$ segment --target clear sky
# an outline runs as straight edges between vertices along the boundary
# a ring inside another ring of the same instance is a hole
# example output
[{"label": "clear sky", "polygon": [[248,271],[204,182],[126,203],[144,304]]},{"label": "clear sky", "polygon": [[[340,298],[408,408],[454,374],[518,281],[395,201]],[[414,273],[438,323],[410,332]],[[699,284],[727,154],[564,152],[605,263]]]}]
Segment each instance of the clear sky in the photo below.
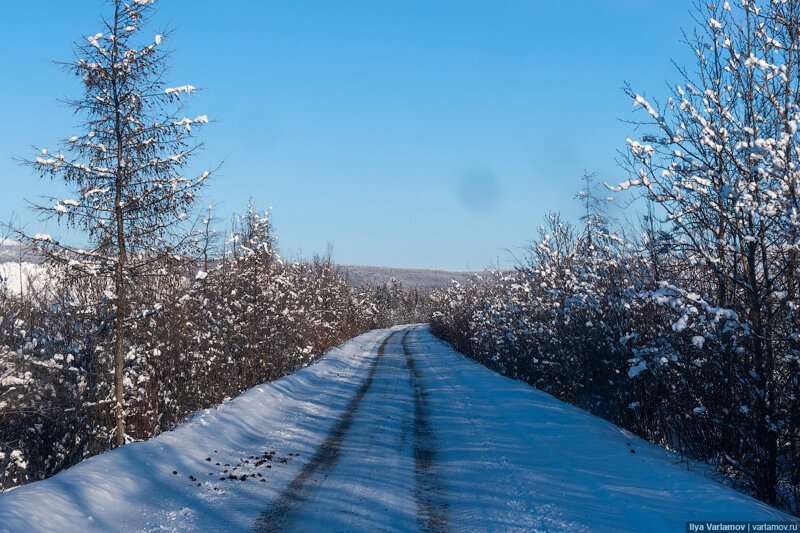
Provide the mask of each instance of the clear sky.
[{"label": "clear sky", "polygon": [[[690,0],[400,0],[251,0],[162,0],[151,33],[171,26],[174,53],[169,79],[175,85],[190,83],[204,89],[190,103],[190,114],[207,114],[214,121],[200,136],[207,146],[197,161],[198,168],[224,163],[202,202],[216,202],[221,219],[242,210],[251,196],[260,207],[271,207],[283,255],[308,256],[332,244],[337,263],[458,269],[510,266],[549,209],[576,218],[578,207],[573,198],[584,168],[597,171],[602,180],[614,183],[624,178],[614,159],[633,130],[619,120],[631,118],[632,104],[620,89],[626,80],[647,95],[666,96],[666,81],[677,80],[671,58],[683,63],[689,52],[680,42],[682,28],[691,28]],[[8,221],[14,213],[32,231],[40,226],[25,204],[53,187],[11,159],[32,154],[31,146],[50,146],[70,135],[76,119],[57,99],[80,94],[80,82],[50,62],[72,58],[71,42],[99,31],[99,16],[108,6],[101,0],[41,0],[3,3],[0,30],[0,220]]]}]

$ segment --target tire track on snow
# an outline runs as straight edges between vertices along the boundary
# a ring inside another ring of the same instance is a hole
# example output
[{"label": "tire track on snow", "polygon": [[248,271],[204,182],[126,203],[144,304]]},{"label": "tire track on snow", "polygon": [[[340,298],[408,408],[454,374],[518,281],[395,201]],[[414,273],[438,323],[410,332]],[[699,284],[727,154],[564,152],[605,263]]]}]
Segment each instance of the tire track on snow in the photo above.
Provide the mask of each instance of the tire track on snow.
[{"label": "tire track on snow", "polygon": [[412,352],[408,346],[407,341],[410,331],[406,331],[401,342],[409,371],[411,383],[414,393],[413,447],[415,466],[415,481],[414,494],[418,511],[417,522],[421,530],[440,532],[448,531],[448,506],[444,497],[444,486],[435,471],[437,439],[434,431],[429,422],[429,410],[426,393],[421,383],[421,374],[417,366]]},{"label": "tire track on snow", "polygon": [[371,387],[380,360],[384,354],[387,345],[397,331],[389,334],[380,345],[376,356],[372,362],[367,377],[350,401],[345,411],[335,423],[326,438],[311,458],[270,508],[263,512],[255,524],[254,531],[259,532],[270,532],[284,530],[292,521],[292,513],[296,510],[307,500],[314,488],[312,481],[321,476],[327,476],[335,468],[340,456],[342,443],[352,424],[361,402]]}]

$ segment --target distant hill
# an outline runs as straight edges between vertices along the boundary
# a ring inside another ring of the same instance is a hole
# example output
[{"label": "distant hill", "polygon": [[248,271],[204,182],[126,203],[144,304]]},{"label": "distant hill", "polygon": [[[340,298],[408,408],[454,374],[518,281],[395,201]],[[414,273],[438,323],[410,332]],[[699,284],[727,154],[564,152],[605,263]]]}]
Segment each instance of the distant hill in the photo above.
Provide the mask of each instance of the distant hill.
[{"label": "distant hill", "polygon": [[0,238],[0,263],[15,263],[21,260],[31,263],[39,263],[37,256],[36,258],[36,253],[24,246],[20,242],[9,239],[4,239]]},{"label": "distant hill", "polygon": [[416,269],[358,265],[337,265],[340,271],[352,285],[359,286],[369,284],[382,284],[394,279],[400,282],[406,287],[417,287],[426,289],[450,287],[451,280],[462,282],[477,273],[466,271],[453,271],[426,269]]},{"label": "distant hill", "polygon": [[[446,288],[450,286],[452,279],[462,283],[478,272],[466,271],[453,271],[430,269],[420,269],[359,265],[337,265],[339,272],[346,277],[351,284],[358,286],[369,284],[384,284],[394,279],[400,282],[406,287],[417,287],[425,289],[440,288]],[[22,262],[28,265],[34,265],[41,262],[41,258],[36,252],[24,244],[8,239],[0,239],[0,265],[4,272],[0,273],[2,277],[9,277],[7,270],[17,268],[9,263],[15,264]]]},{"label": "distant hill", "polygon": [[13,240],[0,238],[0,263],[18,262],[39,263],[41,260],[40,256],[33,250],[20,242]]}]

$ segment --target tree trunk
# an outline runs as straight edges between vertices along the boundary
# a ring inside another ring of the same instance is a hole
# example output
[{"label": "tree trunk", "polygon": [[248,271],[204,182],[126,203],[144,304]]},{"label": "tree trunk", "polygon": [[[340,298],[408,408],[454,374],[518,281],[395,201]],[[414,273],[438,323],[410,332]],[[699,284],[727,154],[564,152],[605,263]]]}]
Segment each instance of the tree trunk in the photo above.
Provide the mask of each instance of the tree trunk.
[{"label": "tree trunk", "polygon": [[121,251],[117,264],[115,276],[115,286],[117,301],[117,314],[115,322],[114,363],[115,401],[116,433],[115,443],[117,447],[124,445],[125,441],[125,421],[123,381],[124,377],[125,334],[124,327],[124,320],[127,313],[127,301],[124,284],[124,269],[125,256],[124,247]]},{"label": "tree trunk", "polygon": [[[114,333],[115,342],[114,351],[115,409],[116,425],[116,437],[115,442],[117,447],[124,445],[125,441],[125,419],[123,382],[124,378],[125,335],[125,321],[128,311],[128,301],[125,282],[125,275],[124,271],[127,260],[123,207],[122,202],[125,185],[125,170],[123,150],[124,138],[122,130],[122,121],[117,81],[118,71],[118,49],[115,41],[113,51],[111,71],[112,75],[112,88],[115,113],[115,138],[117,145],[117,164],[115,180],[115,196],[114,213],[116,226],[117,256],[115,272],[115,294],[117,305]],[[115,5],[114,29],[116,35],[119,29],[120,1],[116,0]]]}]

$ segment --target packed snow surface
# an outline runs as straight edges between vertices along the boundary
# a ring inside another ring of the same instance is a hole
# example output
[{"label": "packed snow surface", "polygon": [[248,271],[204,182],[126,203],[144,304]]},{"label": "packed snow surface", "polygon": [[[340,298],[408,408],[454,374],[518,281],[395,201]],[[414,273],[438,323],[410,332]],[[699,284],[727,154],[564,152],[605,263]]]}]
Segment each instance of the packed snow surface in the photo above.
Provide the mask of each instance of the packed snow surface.
[{"label": "packed snow surface", "polygon": [[172,432],[91,458],[56,476],[0,495],[0,531],[298,530],[413,530],[417,529],[555,531],[683,531],[688,520],[790,520],[787,515],[689,470],[675,455],[520,382],[504,378],[463,357],[432,336],[424,325],[369,332],[331,351],[311,366],[275,382],[258,386],[215,409],[204,410]]}]

